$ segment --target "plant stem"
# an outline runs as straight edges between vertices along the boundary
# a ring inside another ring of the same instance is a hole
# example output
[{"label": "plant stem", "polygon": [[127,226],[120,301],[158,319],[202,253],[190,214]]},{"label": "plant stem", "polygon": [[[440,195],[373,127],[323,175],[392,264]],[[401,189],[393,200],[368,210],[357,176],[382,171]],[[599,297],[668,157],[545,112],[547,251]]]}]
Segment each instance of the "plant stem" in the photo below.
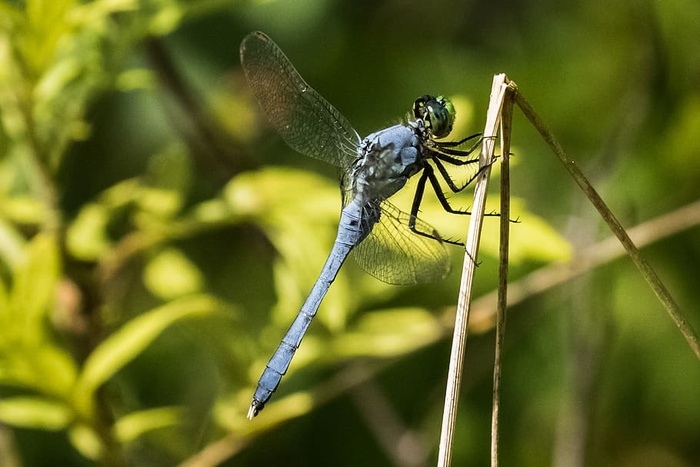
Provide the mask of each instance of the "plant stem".
[{"label": "plant stem", "polygon": [[510,181],[509,162],[513,104],[512,95],[516,88],[515,83],[510,81],[503,105],[501,123],[501,183],[500,206],[499,278],[495,349],[494,360],[491,436],[491,467],[498,467],[499,421],[501,362],[505,334],[508,282],[509,242],[510,212]]},{"label": "plant stem", "polygon": [[464,351],[466,344],[471,292],[484,213],[489,180],[495,147],[495,138],[500,120],[506,85],[506,78],[504,74],[494,76],[492,87],[480,158],[480,166],[483,170],[476,181],[473,208],[465,247],[465,251],[450,359],[438,457],[438,467],[446,467],[451,465],[452,447],[457,414],[458,398],[463,368]]}]

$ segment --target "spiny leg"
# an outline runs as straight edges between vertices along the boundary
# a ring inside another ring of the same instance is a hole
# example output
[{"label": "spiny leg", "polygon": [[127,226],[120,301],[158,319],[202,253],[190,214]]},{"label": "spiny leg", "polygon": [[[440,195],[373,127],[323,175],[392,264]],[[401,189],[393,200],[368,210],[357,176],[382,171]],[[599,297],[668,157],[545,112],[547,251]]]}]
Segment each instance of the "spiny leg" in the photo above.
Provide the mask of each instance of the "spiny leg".
[{"label": "spiny leg", "polygon": [[[438,180],[431,165],[426,164],[417,185],[411,209],[409,221],[409,226],[410,230],[419,235],[435,239],[459,246],[464,246],[462,242],[439,237],[438,232],[423,232],[416,227],[416,222],[425,190],[426,181],[430,180],[432,188],[445,211],[455,214],[471,215],[471,212],[467,210],[459,210],[452,207],[443,192]],[[484,215],[491,216],[499,216],[499,213],[490,213]]]},{"label": "spiny leg", "polygon": [[[441,238],[435,231],[431,232],[423,232],[417,228],[416,222],[425,191],[426,180],[430,180],[432,188],[445,211],[455,214],[471,215],[471,211],[455,209],[450,204],[442,190],[440,183],[431,165],[425,164],[421,175],[417,183],[409,218],[409,227],[411,231],[419,235],[459,246],[463,246],[463,242]],[[461,188],[457,187],[451,179],[444,166],[437,159],[433,159],[442,176],[453,191],[457,192],[461,191],[479,175],[485,168],[490,166],[490,164],[480,168],[478,172]],[[486,213],[485,216],[500,216],[500,213]]]},{"label": "spiny leg", "polygon": [[481,143],[483,138],[481,138],[482,134],[480,133],[476,133],[462,139],[458,141],[438,142],[435,143],[443,147],[454,147],[459,146],[467,141],[478,137],[479,139],[472,147],[467,153],[473,152]]},{"label": "spiny leg", "polygon": [[[467,215],[471,215],[471,211],[456,209],[452,207],[444,194],[441,186],[431,166],[426,164],[426,168],[430,168],[427,170],[424,169],[425,175],[430,181],[434,191],[438,199],[445,210],[449,213]],[[485,169],[490,166],[490,164],[480,168],[478,172],[470,180],[467,184],[477,177]],[[484,216],[500,217],[500,213],[494,212],[489,213],[484,213]]]},{"label": "spiny leg", "polygon": [[482,135],[476,134],[458,141],[452,142],[434,142],[434,146],[430,149],[431,155],[430,159],[434,161],[442,177],[454,193],[460,192],[474,180],[481,172],[484,168],[481,168],[460,187],[458,187],[442,163],[443,162],[456,166],[462,166],[479,163],[479,158],[466,158],[471,155],[479,146],[484,138],[480,138],[469,150],[465,150],[451,149],[462,144],[466,141]]},{"label": "spiny leg", "polygon": [[[486,166],[482,167],[473,175],[460,187],[457,186],[442,162],[452,163],[452,161],[443,159],[439,154],[432,159],[438,169],[442,177],[454,194],[462,191],[474,180],[480,175]],[[463,164],[456,164],[459,165],[464,165],[467,163],[479,163],[478,159],[468,161],[459,161]]]},{"label": "spiny leg", "polygon": [[424,171],[425,176],[430,182],[434,192],[443,208],[447,212],[455,214],[462,214],[469,215],[472,213],[469,211],[456,209],[451,206],[445,195],[432,167],[426,164]]},{"label": "spiny leg", "polygon": [[[471,155],[481,144],[484,138],[480,138],[477,142],[468,149],[455,149],[470,139],[476,136],[481,136],[477,134],[458,141],[450,142],[446,142],[432,141],[434,147],[434,151],[442,154],[460,157],[461,158]],[[458,166],[462,160],[462,158],[453,162]]]},{"label": "spiny leg", "polygon": [[[437,182],[431,167],[427,165],[418,182],[412,205],[409,221],[409,227],[411,231],[418,235],[455,245],[463,247],[466,245],[462,242],[440,237],[436,231],[429,233],[418,230],[416,226],[416,222],[419,209],[424,193],[426,180],[431,179],[431,185],[435,188]],[[442,196],[447,206],[450,206],[439,188],[435,193],[439,193],[438,197]],[[469,253],[465,252],[477,267],[479,264]],[[469,214],[469,212],[463,211],[453,211],[452,212],[463,214]]]},{"label": "spiny leg", "polygon": [[418,181],[409,217],[409,229],[415,234],[436,240],[460,246],[465,245],[460,242],[440,237],[436,231],[430,232],[425,232],[418,229],[416,223],[425,189],[426,182],[432,172],[432,167],[426,164],[425,168]]}]

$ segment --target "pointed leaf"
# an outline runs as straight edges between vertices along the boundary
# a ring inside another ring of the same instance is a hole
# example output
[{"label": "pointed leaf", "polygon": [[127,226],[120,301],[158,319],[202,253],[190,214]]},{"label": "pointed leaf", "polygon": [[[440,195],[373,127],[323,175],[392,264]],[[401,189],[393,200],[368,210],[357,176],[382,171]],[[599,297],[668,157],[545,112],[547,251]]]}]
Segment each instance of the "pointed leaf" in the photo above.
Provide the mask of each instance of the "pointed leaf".
[{"label": "pointed leaf", "polygon": [[381,358],[401,356],[433,343],[442,337],[444,333],[439,319],[422,308],[399,308],[384,311],[365,313],[358,321],[354,329],[334,339],[332,355],[337,358],[342,358],[362,356]]},{"label": "pointed leaf", "polygon": [[10,301],[13,312],[29,326],[41,326],[43,317],[53,300],[58,279],[60,263],[58,248],[54,237],[47,234],[39,234],[30,242],[26,262],[17,269]]},{"label": "pointed leaf", "polygon": [[103,444],[100,438],[93,429],[83,424],[77,424],[72,426],[68,434],[71,444],[84,456],[89,459],[98,460],[101,456],[104,450]]},{"label": "pointed leaf", "polygon": [[54,431],[65,429],[72,420],[72,412],[65,404],[50,399],[38,397],[14,397],[0,400],[0,421],[14,426],[35,429],[51,430]]},{"label": "pointed leaf", "polygon": [[153,294],[164,299],[171,299],[199,292],[203,288],[204,279],[200,270],[179,249],[167,248],[160,252],[147,263],[144,273],[144,283]]},{"label": "pointed leaf", "polygon": [[132,442],[142,435],[150,431],[177,425],[181,421],[182,413],[182,408],[178,407],[163,407],[159,408],[134,412],[120,418],[115,424],[115,430],[117,439],[124,443]]},{"label": "pointed leaf", "polygon": [[90,261],[98,259],[107,251],[110,246],[110,241],[108,237],[107,231],[110,215],[109,208],[103,204],[91,203],[82,208],[75,220],[70,224],[67,230],[67,248],[73,256],[79,259]]},{"label": "pointed leaf", "polygon": [[152,310],[132,320],[125,325],[99,345],[86,361],[81,374],[74,394],[77,407],[85,411],[84,415],[89,416],[92,412],[92,403],[94,391],[135,358],[161,334],[166,329],[181,319],[197,317],[214,312],[219,306],[216,301],[209,297],[200,295],[177,300]]}]

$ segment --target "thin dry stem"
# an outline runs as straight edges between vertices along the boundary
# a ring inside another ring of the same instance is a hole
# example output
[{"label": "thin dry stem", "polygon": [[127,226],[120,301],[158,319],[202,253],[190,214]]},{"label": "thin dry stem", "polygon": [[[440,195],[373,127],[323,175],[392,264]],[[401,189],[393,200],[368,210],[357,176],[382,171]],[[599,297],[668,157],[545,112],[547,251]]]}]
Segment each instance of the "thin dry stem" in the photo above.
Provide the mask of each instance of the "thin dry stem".
[{"label": "thin dry stem", "polygon": [[492,411],[491,438],[491,467],[498,467],[499,423],[500,393],[501,359],[505,334],[507,299],[509,247],[510,211],[510,181],[509,162],[513,103],[512,94],[516,88],[515,83],[510,82],[508,88],[502,110],[501,129],[501,176],[500,211],[499,281],[494,364]]},{"label": "thin dry stem", "polygon": [[484,133],[482,149],[480,156],[480,167],[485,167],[476,182],[473,209],[465,249],[465,253],[450,360],[437,466],[446,467],[451,464],[453,437],[456,420],[459,391],[463,366],[464,349],[466,345],[469,309],[474,272],[483,219],[491,165],[495,148],[495,137],[500,121],[506,86],[506,78],[503,73],[494,77]]}]

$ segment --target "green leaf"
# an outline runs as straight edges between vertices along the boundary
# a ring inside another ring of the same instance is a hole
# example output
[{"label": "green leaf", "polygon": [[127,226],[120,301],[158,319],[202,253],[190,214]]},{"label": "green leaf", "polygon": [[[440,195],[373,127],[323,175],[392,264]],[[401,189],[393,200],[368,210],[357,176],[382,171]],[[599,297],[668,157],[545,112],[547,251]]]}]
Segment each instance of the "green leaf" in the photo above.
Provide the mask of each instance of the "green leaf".
[{"label": "green leaf", "polygon": [[55,431],[65,429],[73,419],[72,412],[65,404],[54,400],[38,397],[13,397],[0,400],[0,420],[4,423],[19,427],[35,429],[39,429]]},{"label": "green leaf", "polygon": [[339,358],[356,357],[361,356],[383,358],[399,356],[416,350],[437,341],[444,335],[443,327],[438,318],[425,310],[420,308],[400,308],[385,311],[366,313],[360,318],[356,327],[349,332],[335,338],[333,342],[333,356]]},{"label": "green leaf", "polygon": [[126,206],[138,199],[142,194],[142,185],[138,178],[124,180],[110,187],[100,194],[99,203],[103,204],[111,209],[114,209]]},{"label": "green leaf", "polygon": [[178,144],[174,144],[150,159],[145,178],[146,182],[141,196],[137,199],[137,203],[141,206],[143,210],[164,219],[172,218],[179,213],[182,208],[185,195],[188,191],[191,182],[192,172],[191,161],[185,146]]},{"label": "green leaf", "polygon": [[82,424],[77,424],[72,426],[68,434],[71,444],[84,456],[89,459],[98,460],[101,456],[104,450],[104,446],[100,438],[93,429],[86,425]]},{"label": "green leaf", "polygon": [[1,215],[14,223],[32,225],[40,225],[47,215],[46,207],[38,200],[29,196],[23,195],[16,195],[2,200],[2,205],[0,208]]},{"label": "green leaf", "polygon": [[223,196],[237,215],[257,217],[264,223],[287,225],[281,221],[294,220],[304,219],[310,224],[324,222],[331,218],[337,222],[341,206],[339,189],[336,182],[308,172],[287,168],[271,167],[252,172],[245,172],[232,179],[224,189]]},{"label": "green leaf", "polygon": [[178,4],[180,2],[168,2],[161,7],[156,15],[152,19],[149,28],[150,32],[155,35],[167,35],[178,27],[182,21],[185,13],[184,9]]},{"label": "green leaf", "polygon": [[[10,327],[12,316],[10,312],[10,303],[9,292],[3,280],[0,280],[0,342],[6,342],[7,337],[12,331]],[[0,350],[5,346],[0,344]]]},{"label": "green leaf", "polygon": [[171,299],[193,294],[202,290],[204,279],[200,270],[179,250],[170,248],[162,251],[146,265],[144,273],[144,282],[148,289],[155,295],[164,299]]},{"label": "green leaf", "polygon": [[[531,260],[547,262],[554,261],[567,261],[571,258],[572,250],[571,244],[545,220],[528,211],[524,201],[520,199],[513,199],[511,203],[511,213],[517,213],[520,222],[510,226],[510,245],[509,259],[514,265],[527,260]],[[494,222],[485,227],[482,236],[482,242],[494,242],[497,248],[499,222]]]},{"label": "green leaf", "polygon": [[177,425],[181,420],[182,412],[182,408],[178,407],[164,407],[160,408],[139,411],[131,413],[122,417],[115,422],[115,432],[118,440],[124,443],[132,442],[142,435],[150,431]]},{"label": "green leaf", "polygon": [[4,22],[11,22],[16,23],[22,21],[23,17],[23,13],[18,9],[10,5],[5,2],[0,2],[0,18],[2,18],[0,25],[5,26]]},{"label": "green leaf", "polygon": [[2,349],[3,354],[0,363],[0,383],[8,385],[26,388],[59,398],[70,398],[77,376],[77,369],[73,360],[67,351],[48,342],[45,334],[29,337],[12,334],[4,337],[6,345]]},{"label": "green leaf", "polygon": [[207,296],[200,295],[180,299],[154,309],[134,319],[129,322],[99,345],[86,361],[77,383],[74,395],[76,405],[87,417],[91,418],[93,408],[92,403],[95,390],[109,379],[127,364],[137,357],[167,328],[180,320],[202,316],[215,311],[221,307],[216,301]]},{"label": "green leaf", "polygon": [[140,68],[135,68],[124,71],[117,77],[116,86],[121,92],[126,92],[136,90],[152,90],[157,88],[157,80],[152,70]]},{"label": "green leaf", "polygon": [[27,36],[24,51],[26,60],[33,65],[33,71],[38,75],[44,72],[50,66],[60,39],[69,30],[69,12],[75,3],[75,0],[58,0],[53,2],[41,0],[28,0],[26,4]]},{"label": "green leaf", "polygon": [[60,270],[60,261],[58,249],[54,236],[47,234],[38,234],[28,243],[26,255],[23,261],[15,270],[13,287],[10,292],[0,291],[0,301],[4,302],[0,316],[2,339],[0,343],[3,358],[0,362],[0,379],[2,383],[31,389],[60,398],[68,397],[75,382],[77,371],[72,357],[66,350],[55,344],[47,328],[47,315],[53,308]]},{"label": "green leaf", "polygon": [[17,227],[1,218],[0,219],[0,260],[13,269],[18,265],[19,265],[25,256],[25,240],[19,231]]},{"label": "green leaf", "polygon": [[90,203],[81,210],[77,217],[68,227],[66,240],[68,249],[73,256],[79,259],[87,261],[95,260],[99,258],[107,251],[110,246],[110,241],[107,234],[107,230],[110,214],[108,209],[105,205],[96,203]]},{"label": "green leaf", "polygon": [[10,307],[15,317],[20,323],[24,323],[24,330],[28,331],[32,328],[43,328],[43,318],[53,302],[59,277],[60,260],[56,239],[50,234],[38,234],[29,244],[26,262],[17,268],[14,279],[14,284],[10,298]]}]

